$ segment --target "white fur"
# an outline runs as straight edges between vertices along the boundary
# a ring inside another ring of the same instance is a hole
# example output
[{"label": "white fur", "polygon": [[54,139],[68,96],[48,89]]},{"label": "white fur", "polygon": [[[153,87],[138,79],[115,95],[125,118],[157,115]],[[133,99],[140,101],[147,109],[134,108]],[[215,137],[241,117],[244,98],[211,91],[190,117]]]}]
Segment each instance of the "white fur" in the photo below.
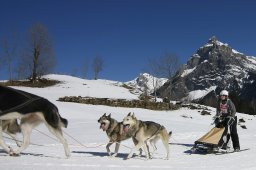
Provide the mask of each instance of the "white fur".
[{"label": "white fur", "polygon": [[[25,149],[29,146],[30,142],[30,136],[33,129],[34,128],[41,123],[44,122],[47,127],[52,134],[56,136],[63,145],[64,147],[65,153],[67,157],[70,157],[70,153],[66,139],[63,136],[61,126],[56,129],[55,129],[48,124],[44,118],[43,113],[40,112],[30,113],[23,115],[17,112],[11,112],[13,113],[8,113],[4,115],[0,116],[0,146],[2,146],[5,151],[11,155],[18,155]],[[23,135],[23,141],[21,145],[17,150],[13,150],[6,145],[3,139],[2,119],[3,120],[7,120],[10,119],[21,119],[20,123],[21,131]]]}]

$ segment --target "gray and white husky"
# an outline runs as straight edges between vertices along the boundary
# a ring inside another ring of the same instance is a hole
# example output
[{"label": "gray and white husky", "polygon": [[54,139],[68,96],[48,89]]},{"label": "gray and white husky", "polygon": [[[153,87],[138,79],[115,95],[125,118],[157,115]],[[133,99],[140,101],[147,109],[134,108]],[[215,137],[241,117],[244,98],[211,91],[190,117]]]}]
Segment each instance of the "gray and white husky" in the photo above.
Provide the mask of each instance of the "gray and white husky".
[{"label": "gray and white husky", "polygon": [[165,127],[157,123],[150,121],[143,121],[139,120],[135,117],[134,113],[129,113],[123,120],[124,131],[128,131],[133,132],[132,135],[138,142],[134,148],[131,151],[127,158],[128,159],[132,157],[134,152],[143,147],[146,154],[147,159],[151,158],[147,148],[146,147],[147,141],[151,144],[154,149],[156,149],[155,144],[159,139],[161,139],[164,145],[167,154],[166,159],[169,159],[169,140],[172,133],[173,132],[168,133]]}]

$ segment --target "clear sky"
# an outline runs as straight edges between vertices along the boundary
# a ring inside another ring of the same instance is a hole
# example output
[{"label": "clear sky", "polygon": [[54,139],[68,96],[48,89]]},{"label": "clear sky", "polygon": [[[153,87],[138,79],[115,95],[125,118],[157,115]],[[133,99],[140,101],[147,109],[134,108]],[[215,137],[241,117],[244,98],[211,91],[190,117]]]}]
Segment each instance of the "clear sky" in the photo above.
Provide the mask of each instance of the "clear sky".
[{"label": "clear sky", "polygon": [[[148,58],[155,58],[161,56],[166,52],[173,53],[179,56],[181,63],[186,63],[189,58],[196,50],[207,42],[210,37],[216,35],[219,40],[228,44],[235,49],[248,55],[256,56],[256,1],[252,0],[156,0],[40,0],[0,0],[0,38],[12,31],[24,33],[30,28],[32,24],[39,22],[45,25],[48,29],[53,40],[57,62],[55,73],[76,74],[81,76],[82,66],[85,61],[91,62],[92,58],[96,56],[101,56],[104,61],[103,71],[99,75],[100,78],[113,80],[124,81],[132,80],[146,70]],[[0,79],[2,79],[7,75],[0,69]],[[88,72],[88,78],[93,78],[92,70]]]}]

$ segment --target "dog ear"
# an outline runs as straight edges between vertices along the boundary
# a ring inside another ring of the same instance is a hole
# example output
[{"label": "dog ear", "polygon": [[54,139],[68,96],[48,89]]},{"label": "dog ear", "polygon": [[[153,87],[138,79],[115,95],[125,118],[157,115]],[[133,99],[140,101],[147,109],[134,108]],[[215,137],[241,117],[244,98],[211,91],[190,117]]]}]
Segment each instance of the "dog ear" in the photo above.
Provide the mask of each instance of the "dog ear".
[{"label": "dog ear", "polygon": [[129,112],[127,116],[131,116],[131,112]]},{"label": "dog ear", "polygon": [[135,116],[134,111],[131,116],[134,118],[135,118]]},{"label": "dog ear", "polygon": [[105,112],[103,116],[106,116],[106,114]]},{"label": "dog ear", "polygon": [[111,118],[111,113],[107,116],[110,118]]}]

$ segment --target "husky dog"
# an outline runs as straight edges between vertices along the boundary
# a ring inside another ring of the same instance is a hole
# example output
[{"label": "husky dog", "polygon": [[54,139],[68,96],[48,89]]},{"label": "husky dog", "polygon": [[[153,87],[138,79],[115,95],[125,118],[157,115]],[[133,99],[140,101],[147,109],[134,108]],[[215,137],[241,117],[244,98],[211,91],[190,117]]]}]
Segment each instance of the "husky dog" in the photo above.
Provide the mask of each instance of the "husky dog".
[{"label": "husky dog", "polygon": [[[68,121],[60,116],[58,109],[55,105],[46,99],[26,92],[14,89],[8,87],[0,86],[0,145],[5,151],[11,155],[19,155],[23,150],[27,148],[30,142],[30,136],[33,128],[34,128],[42,122],[46,125],[50,132],[56,136],[64,146],[65,153],[67,157],[70,157],[70,151],[66,140],[63,136],[62,131],[62,127],[67,127]],[[11,120],[14,119],[20,119],[20,128],[23,135],[23,141],[20,147],[16,150],[9,148],[6,144],[3,139],[3,122],[6,120]]]},{"label": "husky dog", "polygon": [[[128,139],[132,137],[131,133],[128,131],[124,133],[123,129],[123,125],[122,122],[118,122],[118,121],[112,118],[110,113],[107,117],[106,113],[100,117],[98,121],[100,124],[100,129],[103,129],[101,130],[106,131],[106,133],[109,139],[109,141],[106,147],[107,151],[110,156],[114,156],[114,157],[117,156],[121,141]],[[111,152],[109,148],[113,143],[116,143],[115,149],[115,153],[112,155],[111,154]],[[135,145],[138,143],[136,139],[134,138],[132,138],[133,141]],[[140,148],[140,155],[142,154],[142,150]]]},{"label": "husky dog", "polygon": [[16,137],[16,134],[21,132],[20,126],[17,121],[17,119],[12,119],[8,120],[2,120],[2,126],[3,132],[4,132],[10,136],[16,143],[18,147],[20,147],[20,143],[19,145],[18,141]]},{"label": "husky dog", "polygon": [[151,158],[145,145],[148,141],[150,142],[154,149],[156,149],[155,144],[157,140],[161,139],[165,147],[167,154],[166,159],[169,159],[169,140],[172,133],[173,132],[169,132],[169,135],[165,127],[157,123],[150,121],[143,121],[139,120],[135,117],[134,113],[129,113],[123,120],[124,131],[129,131],[133,132],[132,135],[138,142],[137,144],[131,151],[127,158],[128,159],[132,157],[133,153],[139,149],[139,148],[143,147],[146,154],[147,159]]}]

